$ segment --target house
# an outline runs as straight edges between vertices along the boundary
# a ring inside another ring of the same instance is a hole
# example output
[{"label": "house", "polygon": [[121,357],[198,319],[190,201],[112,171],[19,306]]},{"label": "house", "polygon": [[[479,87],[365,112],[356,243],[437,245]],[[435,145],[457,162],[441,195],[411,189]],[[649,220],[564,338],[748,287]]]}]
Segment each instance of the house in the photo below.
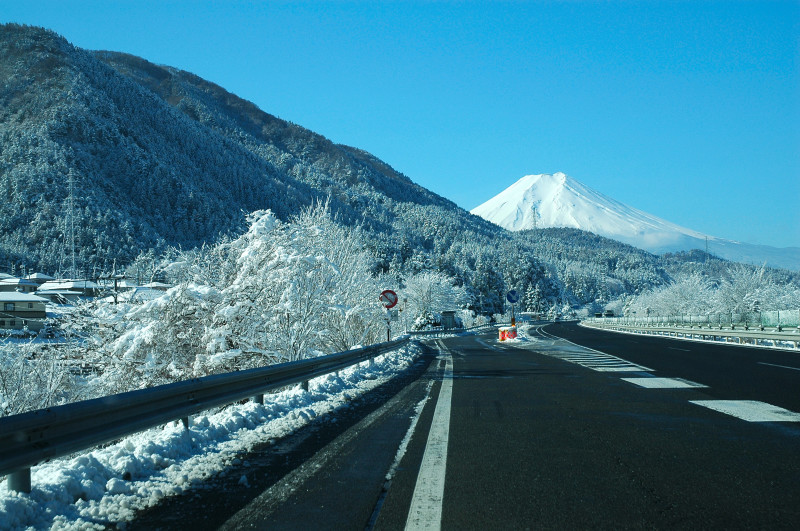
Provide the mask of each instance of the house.
[{"label": "house", "polygon": [[34,332],[38,332],[44,327],[44,323],[46,316],[46,306],[47,300],[41,297],[27,293],[13,292],[0,292],[0,329],[11,330],[20,330],[27,329]]},{"label": "house", "polygon": [[55,280],[54,278],[48,275],[40,273],[32,273],[34,274],[26,275],[25,279],[36,283],[37,285],[41,285],[49,281]]},{"label": "house", "polygon": [[62,305],[73,304],[79,301],[83,295],[80,292],[67,290],[41,290],[41,289],[36,292],[37,296],[47,299],[53,304]]},{"label": "house", "polygon": [[78,292],[85,297],[97,297],[102,289],[98,284],[88,280],[55,280],[46,282],[40,286],[40,289],[45,291],[52,290],[64,290]]},{"label": "house", "polygon": [[12,292],[33,293],[38,289],[39,285],[30,280],[11,277],[0,279],[0,292]]}]

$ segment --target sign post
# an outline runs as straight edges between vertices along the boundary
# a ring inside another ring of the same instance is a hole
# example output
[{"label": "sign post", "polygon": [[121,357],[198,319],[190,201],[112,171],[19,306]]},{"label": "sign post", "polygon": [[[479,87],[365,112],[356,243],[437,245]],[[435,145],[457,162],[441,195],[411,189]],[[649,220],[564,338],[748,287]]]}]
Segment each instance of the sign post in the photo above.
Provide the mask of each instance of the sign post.
[{"label": "sign post", "polygon": [[379,300],[386,309],[387,337],[387,342],[391,341],[391,308],[397,305],[399,299],[396,293],[392,290],[386,289],[380,295]]},{"label": "sign post", "polygon": [[519,301],[519,293],[515,290],[511,290],[507,293],[506,298],[511,305],[512,310],[511,327],[515,326],[514,304]]}]

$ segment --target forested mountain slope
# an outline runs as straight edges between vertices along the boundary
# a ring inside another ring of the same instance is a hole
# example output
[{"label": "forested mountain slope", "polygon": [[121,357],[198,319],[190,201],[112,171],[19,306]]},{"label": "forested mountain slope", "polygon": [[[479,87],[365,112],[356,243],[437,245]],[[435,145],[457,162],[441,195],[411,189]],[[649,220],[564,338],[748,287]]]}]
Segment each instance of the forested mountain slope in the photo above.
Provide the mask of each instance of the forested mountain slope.
[{"label": "forested mountain slope", "polygon": [[[79,273],[90,276],[124,266],[145,250],[171,247],[190,248],[215,241],[221,234],[238,234],[244,227],[245,213],[268,208],[285,220],[314,202],[327,200],[340,223],[362,226],[375,256],[375,269],[399,274],[427,269],[443,270],[471,289],[486,310],[500,309],[505,289],[532,290],[536,287],[549,301],[584,302],[661,283],[668,279],[657,257],[580,231],[538,231],[536,236],[509,233],[421,187],[365,151],[336,144],[304,128],[275,117],[219,87],[192,74],[126,54],[81,50],[51,31],[11,24],[0,26],[0,188],[0,269],[34,269],[56,274],[67,271],[70,246],[68,222],[73,213]],[[67,208],[72,181],[74,208]]]},{"label": "forested mountain slope", "polygon": [[344,222],[363,221],[377,230],[387,230],[395,218],[392,202],[441,207],[454,212],[456,206],[420,187],[365,152],[335,144],[307,130],[264,113],[255,106],[191,74],[152,64],[130,55],[79,50],[54,33],[7,24],[0,32],[0,71],[4,80],[0,111],[4,202],[3,250],[12,257],[35,257],[30,266],[57,270],[64,239],[62,222],[66,219],[67,177],[72,176],[77,193],[78,246],[84,265],[108,269],[110,260],[129,261],[142,249],[163,244],[193,246],[244,226],[242,212],[268,207],[284,219],[316,199],[331,197],[332,207]]}]

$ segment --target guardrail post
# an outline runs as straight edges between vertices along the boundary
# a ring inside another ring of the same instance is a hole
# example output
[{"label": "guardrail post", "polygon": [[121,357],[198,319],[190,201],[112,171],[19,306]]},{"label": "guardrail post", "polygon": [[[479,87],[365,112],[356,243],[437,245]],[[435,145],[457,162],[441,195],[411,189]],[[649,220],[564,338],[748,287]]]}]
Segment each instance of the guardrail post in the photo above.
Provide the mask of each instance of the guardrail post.
[{"label": "guardrail post", "polygon": [[189,429],[190,423],[190,416],[187,416],[180,419],[185,429]]},{"label": "guardrail post", "polygon": [[31,492],[31,471],[29,467],[21,470],[13,472],[8,475],[7,484],[9,490],[18,492],[29,493]]},{"label": "guardrail post", "polygon": [[308,391],[309,389],[309,382],[310,381],[306,380],[301,383],[301,387],[303,391]]},{"label": "guardrail post", "polygon": [[264,402],[264,395],[262,394],[256,394],[252,399],[252,401],[258,404],[263,404]]}]

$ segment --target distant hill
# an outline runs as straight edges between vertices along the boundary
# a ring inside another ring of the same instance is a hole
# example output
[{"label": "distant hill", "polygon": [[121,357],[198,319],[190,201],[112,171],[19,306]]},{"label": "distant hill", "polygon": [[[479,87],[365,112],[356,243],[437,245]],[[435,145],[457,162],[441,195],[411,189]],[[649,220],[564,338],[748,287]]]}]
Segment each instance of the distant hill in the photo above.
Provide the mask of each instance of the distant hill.
[{"label": "distant hill", "polygon": [[470,211],[511,231],[553,227],[569,227],[589,231],[657,254],[708,248],[711,253],[729,260],[760,265],[766,262],[769,266],[800,270],[800,248],[780,248],[742,243],[706,235],[680,226],[626,205],[589,188],[575,179],[562,173],[525,176],[494,197]]}]

